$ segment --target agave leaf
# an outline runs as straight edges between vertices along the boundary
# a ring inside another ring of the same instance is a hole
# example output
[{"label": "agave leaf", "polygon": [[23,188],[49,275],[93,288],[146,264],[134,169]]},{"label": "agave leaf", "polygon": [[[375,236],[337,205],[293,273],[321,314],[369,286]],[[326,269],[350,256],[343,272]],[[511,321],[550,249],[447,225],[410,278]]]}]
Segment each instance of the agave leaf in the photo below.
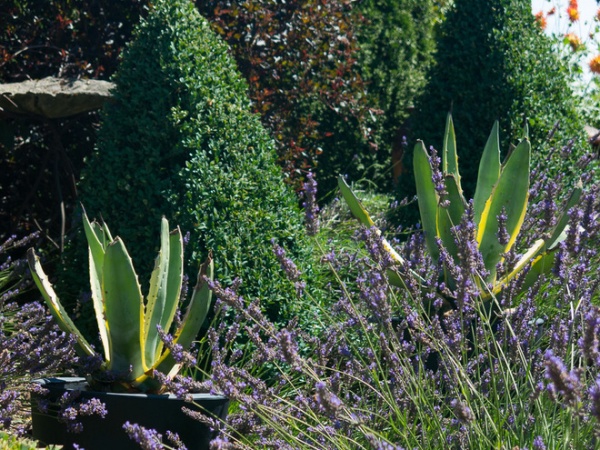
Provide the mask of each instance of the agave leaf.
[{"label": "agave leaf", "polygon": [[143,351],[141,347],[143,324],[143,299],[137,277],[130,257],[121,239],[117,237],[106,249],[103,272],[104,276],[103,292],[105,305],[105,313],[108,329],[111,359],[108,369],[122,374],[131,371],[131,379],[136,378],[144,373],[143,358]]},{"label": "agave leaf", "polygon": [[[212,296],[212,292],[204,278],[213,279],[214,275],[214,265],[211,253],[208,257],[201,265],[198,274],[197,282],[195,286],[189,303],[180,325],[174,335],[174,343],[181,345],[183,349],[187,350],[196,338],[205,320],[210,307]],[[172,355],[168,351],[163,354],[161,359],[156,366],[156,369],[163,373],[170,373],[177,364]]]},{"label": "agave leaf", "polygon": [[496,121],[489,136],[480,161],[476,188],[473,201],[474,215],[474,223],[478,225],[485,205],[491,194],[494,187],[499,179],[501,171],[499,133],[499,123]]},{"label": "agave leaf", "polygon": [[438,247],[436,242],[437,232],[437,211],[439,200],[432,178],[432,169],[429,160],[429,156],[422,141],[418,141],[414,149],[413,162],[417,196],[421,219],[423,229],[428,250],[434,262],[437,263],[439,255]]},{"label": "agave leaf", "polygon": [[444,175],[453,175],[459,192],[462,196],[461,179],[459,172],[458,159],[456,144],[455,130],[450,112],[447,116],[446,127],[444,136],[442,156],[442,171]]},{"label": "agave leaf", "polygon": [[554,267],[555,263],[555,257],[556,251],[549,251],[540,255],[532,262],[529,270],[525,276],[525,279],[521,287],[522,291],[525,291],[535,284],[539,280],[542,275],[547,273]]},{"label": "agave leaf", "polygon": [[161,221],[161,246],[155,261],[155,265],[151,275],[150,284],[146,304],[144,318],[144,329],[142,345],[145,350],[144,357],[144,366],[148,367],[152,365],[157,356],[156,351],[159,344],[160,340],[157,330],[157,325],[162,325],[162,321],[167,299],[167,287],[170,247],[168,222],[164,216]]},{"label": "agave leaf", "polygon": [[572,208],[579,202],[583,190],[583,186],[580,179],[575,188],[566,203],[566,204],[550,238],[546,242],[546,247],[550,250],[554,249],[556,246],[566,238],[568,228],[569,216],[568,212]]},{"label": "agave leaf", "polygon": [[374,223],[370,216],[360,201],[353,192],[348,185],[342,176],[338,177],[338,185],[343,196],[351,211],[354,216],[359,222],[365,226],[369,227],[373,227]]},{"label": "agave leaf", "polygon": [[499,280],[493,287],[493,294],[499,293],[503,288],[507,286],[509,282],[525,269],[525,267],[532,264],[532,262],[538,260],[540,257],[539,253],[543,251],[545,242],[541,239],[538,239],[526,253],[521,256],[510,272]]},{"label": "agave leaf", "polygon": [[[165,332],[169,332],[179,305],[183,276],[183,239],[179,227],[172,231],[169,236],[170,242],[170,252],[167,279],[167,291],[165,308],[162,318],[161,327]],[[160,356],[163,348],[163,343],[160,339],[155,355],[157,360]]]},{"label": "agave leaf", "polygon": [[[515,241],[522,225],[527,207],[529,183],[530,145],[528,139],[523,139],[512,153],[501,172],[500,177],[489,198],[482,213],[478,229],[477,239],[486,269],[491,273],[486,281],[494,281],[496,276],[496,265],[501,259],[503,254],[511,248]],[[507,213],[506,228],[511,238],[506,246],[499,243],[498,236],[498,216],[503,210]]]},{"label": "agave leaf", "polygon": [[[466,209],[466,203],[457,185],[455,178],[451,173],[445,176],[445,182],[446,190],[448,194],[447,199],[450,204],[446,207],[437,206],[437,233],[445,248],[456,262],[458,259],[458,250],[455,233],[452,229],[459,224]],[[452,289],[454,288],[454,282],[444,267],[444,280],[448,286]]]},{"label": "agave leaf", "polygon": [[53,288],[41,266],[39,259],[31,247],[27,253],[27,257],[33,280],[39,289],[47,304],[51,313],[59,326],[64,332],[72,334],[76,340],[75,348],[80,356],[92,356],[96,353],[74,324],[67,314],[59,300]]},{"label": "agave leaf", "polygon": [[108,332],[104,316],[104,307],[102,289],[103,270],[107,235],[102,227],[96,222],[90,223],[84,210],[83,217],[84,231],[88,242],[90,286],[93,305],[103,349],[105,361],[110,363],[110,352]]},{"label": "agave leaf", "polygon": [[455,258],[457,258],[457,247],[455,239],[455,234],[452,229],[459,224],[466,209],[466,202],[461,194],[455,178],[453,175],[450,174],[445,177],[445,184],[448,195],[447,199],[450,204],[445,208],[438,206],[437,213],[437,233],[448,252]]},{"label": "agave leaf", "polygon": [[[360,201],[347,184],[343,177],[338,177],[338,185],[342,194],[354,217],[362,224],[370,228],[375,227],[374,223],[370,216]],[[397,253],[385,238],[382,238],[382,244],[384,248],[389,254],[393,261],[400,264],[404,262],[403,258]],[[376,228],[375,231],[378,236],[381,236],[381,230]]]}]

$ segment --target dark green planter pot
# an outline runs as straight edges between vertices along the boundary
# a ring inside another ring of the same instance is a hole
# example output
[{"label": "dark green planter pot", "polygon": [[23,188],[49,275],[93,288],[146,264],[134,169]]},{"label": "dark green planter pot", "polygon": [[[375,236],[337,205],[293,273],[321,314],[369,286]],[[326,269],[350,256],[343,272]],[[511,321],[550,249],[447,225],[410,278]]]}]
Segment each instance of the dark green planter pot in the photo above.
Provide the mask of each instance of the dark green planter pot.
[{"label": "dark green planter pot", "polygon": [[[208,450],[210,441],[214,436],[207,426],[188,416],[181,410],[183,406],[209,414],[224,421],[227,414],[229,401],[226,397],[207,394],[192,394],[196,405],[186,402],[171,395],[156,395],[121,393],[112,393],[88,391],[85,379],[64,377],[35,380],[50,392],[46,397],[32,394],[32,424],[33,438],[47,444],[56,444],[63,445],[65,450],[72,450],[74,443],[86,450],[130,450],[138,448],[122,428],[125,422],[136,423],[147,428],[154,429],[163,435],[163,442],[167,430],[177,433],[189,450]],[[69,433],[65,424],[57,420],[57,408],[50,407],[47,413],[43,414],[37,409],[37,400],[42,398],[52,403],[59,399],[65,391],[77,390],[81,392],[80,399],[97,398],[106,405],[107,414],[104,419],[97,416],[82,417],[83,433]]]}]

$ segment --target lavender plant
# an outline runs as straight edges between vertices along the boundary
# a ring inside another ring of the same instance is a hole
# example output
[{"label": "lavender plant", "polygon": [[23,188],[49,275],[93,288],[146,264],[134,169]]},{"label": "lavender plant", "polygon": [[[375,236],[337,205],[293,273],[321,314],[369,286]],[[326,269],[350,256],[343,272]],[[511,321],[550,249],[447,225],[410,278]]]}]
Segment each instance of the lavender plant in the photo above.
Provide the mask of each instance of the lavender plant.
[{"label": "lavender plant", "polygon": [[[598,265],[600,197],[596,174],[591,170],[582,177],[589,185],[568,215],[571,226],[556,251],[554,269],[523,291],[524,277],[511,277],[500,294],[491,297],[503,314],[495,316],[486,308],[473,275],[482,276],[486,268],[475,239],[472,205],[456,225],[457,251],[455,258],[441,247],[440,257],[455,280],[456,307],[440,314],[443,304],[434,292],[449,289],[439,278],[423,235],[417,233],[397,251],[405,262],[398,273],[404,283],[402,290],[390,284],[387,272],[396,263],[377,228],[365,228],[355,237],[369,254],[322,249],[322,261],[331,267],[340,284],[330,286],[330,305],[314,300],[315,321],[323,333],[315,336],[292,323],[280,328],[263,316],[259,300],[246,301],[233,289],[211,282],[219,310],[235,314],[234,327],[218,324],[209,331],[213,359],[209,384],[213,390],[225,393],[234,402],[227,423],[211,423],[221,431],[212,448],[243,449],[258,448],[297,449],[301,448],[384,449],[597,448],[600,431],[600,309],[598,305]],[[530,208],[536,217],[547,216],[552,223],[559,220],[555,206],[542,195]],[[250,358],[239,349],[232,350],[228,343],[243,330],[255,348]],[[350,265],[360,275],[350,284],[339,275],[344,265]],[[532,186],[543,190],[551,188],[554,182],[538,172]],[[518,257],[513,250],[497,267],[499,275],[506,272]],[[283,270],[299,277],[281,248],[276,248]],[[268,377],[260,376],[257,368],[271,366]],[[435,289],[423,289],[423,283]],[[525,241],[536,238],[521,236]]]},{"label": "lavender plant", "polygon": [[0,257],[2,261],[0,265],[0,429],[5,429],[16,435],[23,435],[27,431],[29,410],[28,396],[32,380],[41,376],[63,373],[71,367],[76,359],[73,347],[74,341],[70,336],[59,329],[46,309],[38,301],[22,304],[17,301],[19,295],[30,287],[31,281],[25,274],[26,262],[19,259],[13,260],[11,256],[12,251],[24,247],[36,238],[35,234],[22,239],[11,237],[0,245]]}]

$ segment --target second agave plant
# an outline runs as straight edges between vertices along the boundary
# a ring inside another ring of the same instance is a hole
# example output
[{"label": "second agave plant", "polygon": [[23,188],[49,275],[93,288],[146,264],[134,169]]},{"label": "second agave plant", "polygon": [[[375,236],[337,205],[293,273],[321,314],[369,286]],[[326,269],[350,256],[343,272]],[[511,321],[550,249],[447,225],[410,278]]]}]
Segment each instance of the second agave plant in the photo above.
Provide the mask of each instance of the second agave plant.
[{"label": "second agave plant", "polygon": [[[536,240],[531,247],[525,250],[512,267],[500,277],[497,271],[497,266],[514,246],[524,221],[529,197],[531,146],[526,136],[509,153],[503,165],[500,160],[499,127],[496,121],[481,156],[476,188],[472,204],[475,239],[485,267],[485,273],[474,275],[482,299],[486,300],[499,293],[514,277],[527,271],[521,289],[527,289],[544,273],[551,269],[554,263],[554,254],[560,242],[565,238],[569,220],[568,211],[580,198],[582,189],[580,184],[574,189],[554,227],[546,237]],[[462,192],[452,115],[448,115],[441,157],[441,180],[436,179],[436,170],[423,142],[419,140],[414,149],[413,163],[419,211],[427,249],[433,261],[438,262],[440,255],[440,244],[458,262],[458,255],[455,228],[461,221],[469,206]],[[342,177],[339,177],[339,187],[354,216],[365,226],[373,227],[374,223],[365,209]],[[448,270],[440,270],[440,279],[451,289],[456,284]],[[405,264],[402,258],[384,239],[384,246],[394,261],[400,265]],[[389,272],[390,283],[403,287],[402,279],[393,271]],[[508,239],[499,238],[500,218],[502,226],[508,235]]]}]

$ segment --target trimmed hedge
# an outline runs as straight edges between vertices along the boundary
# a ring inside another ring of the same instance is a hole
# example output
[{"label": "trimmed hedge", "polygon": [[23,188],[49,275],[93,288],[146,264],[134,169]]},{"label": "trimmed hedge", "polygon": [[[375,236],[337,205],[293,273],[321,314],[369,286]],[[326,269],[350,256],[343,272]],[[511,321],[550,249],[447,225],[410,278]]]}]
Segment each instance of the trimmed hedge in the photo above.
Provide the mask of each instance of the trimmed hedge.
[{"label": "trimmed hedge", "polygon": [[[87,163],[80,184],[81,200],[89,217],[104,218],[113,233],[122,237],[130,252],[142,283],[149,279],[158,247],[160,217],[164,215],[185,232],[190,232],[186,270],[194,283],[198,264],[212,249],[215,261],[216,277],[229,284],[236,276],[243,280],[241,293],[249,298],[260,297],[275,316],[280,313],[280,303],[293,293],[293,289],[280,273],[278,262],[272,252],[270,239],[274,238],[295,255],[303,248],[302,218],[295,197],[286,186],[275,160],[274,144],[256,116],[250,112],[250,102],[246,96],[247,87],[228,52],[228,47],[213,32],[191,3],[185,0],[157,0],[148,16],[136,29],[133,40],[125,50],[121,65],[115,77],[114,101],[104,112],[96,151]],[[62,278],[83,277],[85,240],[80,236],[66,257],[66,270]]]}]

